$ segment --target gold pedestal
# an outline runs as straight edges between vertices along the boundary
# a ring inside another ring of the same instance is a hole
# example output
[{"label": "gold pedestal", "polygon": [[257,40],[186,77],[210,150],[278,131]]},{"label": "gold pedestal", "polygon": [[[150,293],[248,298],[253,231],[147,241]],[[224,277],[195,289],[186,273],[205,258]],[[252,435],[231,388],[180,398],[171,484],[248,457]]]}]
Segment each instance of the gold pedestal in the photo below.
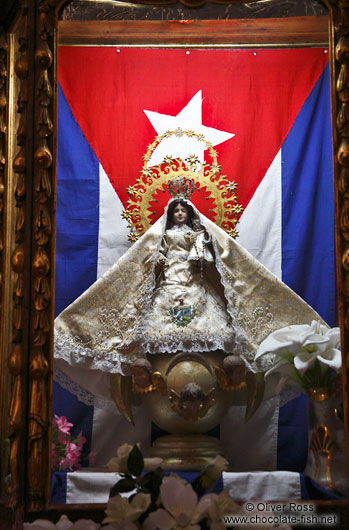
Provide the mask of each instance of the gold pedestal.
[{"label": "gold pedestal", "polygon": [[[163,353],[158,355],[149,355],[147,359],[137,359],[131,366],[132,377],[112,376],[113,388],[113,395],[119,409],[127,418],[132,420],[132,396],[142,403],[152,421],[161,429],[170,434],[157,439],[150,451],[150,456],[162,458],[165,470],[201,470],[218,455],[223,455],[220,443],[216,438],[203,434],[210,431],[218,425],[229,409],[233,401],[237,404],[246,402],[245,383],[243,379],[245,375],[245,368],[239,356],[229,356],[229,370],[225,374],[223,361],[226,359],[224,351],[217,350],[212,352],[180,352],[175,355]],[[238,369],[238,376],[235,381],[231,375],[235,374]]]},{"label": "gold pedestal", "polygon": [[217,438],[210,436],[198,434],[172,434],[157,438],[151,449],[151,457],[159,457],[163,459],[163,463],[162,467],[166,470],[177,470],[200,471],[218,454],[222,454],[221,446],[220,442]]}]

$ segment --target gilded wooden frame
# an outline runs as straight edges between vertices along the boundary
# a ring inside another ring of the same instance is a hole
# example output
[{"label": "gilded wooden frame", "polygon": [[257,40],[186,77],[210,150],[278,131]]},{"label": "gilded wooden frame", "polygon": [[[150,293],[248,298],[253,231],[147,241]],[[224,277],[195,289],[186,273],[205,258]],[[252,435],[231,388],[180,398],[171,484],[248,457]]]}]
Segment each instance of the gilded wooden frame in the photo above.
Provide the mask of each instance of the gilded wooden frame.
[{"label": "gilded wooden frame", "polygon": [[[25,509],[27,520],[32,512],[42,512],[48,510],[48,488],[52,379],[50,375],[52,368],[53,306],[54,272],[56,121],[57,11],[67,0],[22,0],[16,17],[8,31],[0,40],[0,310],[0,359],[2,374],[0,404],[9,410],[9,440],[2,440],[2,478],[10,471],[11,481],[1,493],[6,505],[16,509],[15,513],[19,522]],[[345,428],[348,436],[349,298],[349,0],[323,0],[330,12],[331,89],[332,95],[336,241],[338,301],[343,357],[343,377]],[[180,0],[184,5],[198,7],[204,4],[204,0]],[[241,0],[217,0],[217,3],[241,3]],[[160,1],[140,0],[145,4],[168,3]],[[9,470],[3,465],[9,455]],[[1,424],[1,433],[4,438],[5,426]]]}]

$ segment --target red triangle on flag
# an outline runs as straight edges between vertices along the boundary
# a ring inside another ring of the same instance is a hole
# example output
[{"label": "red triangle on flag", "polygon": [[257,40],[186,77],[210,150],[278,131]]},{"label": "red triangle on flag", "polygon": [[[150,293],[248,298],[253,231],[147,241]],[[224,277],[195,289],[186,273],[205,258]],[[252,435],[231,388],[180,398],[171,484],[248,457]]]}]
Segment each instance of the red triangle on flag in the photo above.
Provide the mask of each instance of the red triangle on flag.
[{"label": "red triangle on flag", "polygon": [[72,112],[84,135],[103,167],[123,203],[127,201],[126,187],[134,183],[140,175],[147,146],[157,134],[144,112],[149,110],[175,117],[198,91],[202,90],[202,125],[235,134],[233,138],[217,146],[222,173],[239,183],[238,198],[244,207],[249,201],[280,148],[301,108],[327,63],[328,57],[323,48],[295,49],[157,49],[97,47],[60,47],[58,79]]}]

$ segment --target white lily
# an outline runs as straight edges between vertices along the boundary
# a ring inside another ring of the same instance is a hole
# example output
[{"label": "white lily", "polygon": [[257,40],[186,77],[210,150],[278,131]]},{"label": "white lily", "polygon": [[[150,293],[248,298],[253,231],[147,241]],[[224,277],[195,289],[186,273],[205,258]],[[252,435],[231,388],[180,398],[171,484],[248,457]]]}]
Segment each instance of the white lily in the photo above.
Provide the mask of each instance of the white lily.
[{"label": "white lily", "polygon": [[284,362],[280,361],[268,372],[270,373],[274,368],[281,372],[286,369],[286,363],[289,362],[288,355],[292,354],[294,361],[294,365],[301,375],[302,375],[314,364],[317,358],[324,368],[331,367],[338,373],[341,369],[340,335],[339,328],[334,328],[330,329],[314,320],[311,325],[293,325],[282,328],[270,334],[260,345],[257,351],[256,359],[268,353],[278,354],[282,357]]},{"label": "white lily", "polygon": [[327,366],[333,369],[338,373],[341,371],[342,362],[341,359],[341,350],[334,348],[332,348],[322,353],[316,351],[311,353],[305,352],[299,354],[294,358],[294,362],[296,369],[303,375],[315,362],[317,358],[321,364],[326,367]]}]

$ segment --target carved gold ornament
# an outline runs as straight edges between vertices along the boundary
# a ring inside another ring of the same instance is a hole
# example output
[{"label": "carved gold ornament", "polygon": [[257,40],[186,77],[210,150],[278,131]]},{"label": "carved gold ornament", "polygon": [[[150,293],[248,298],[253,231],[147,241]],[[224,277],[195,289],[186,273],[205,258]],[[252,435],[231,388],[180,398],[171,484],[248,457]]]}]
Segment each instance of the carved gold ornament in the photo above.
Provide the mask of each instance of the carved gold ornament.
[{"label": "carved gold ornament", "polygon": [[[189,422],[195,422],[206,415],[208,411],[215,403],[215,399],[212,395],[216,389],[213,387],[207,391],[209,392],[204,393],[199,385],[195,385],[195,383],[190,383],[183,388],[182,392],[179,394],[171,388],[169,398],[172,409],[186,420]],[[196,392],[190,392],[189,385],[194,385],[198,388],[195,388]]]},{"label": "carved gold ornament", "polygon": [[[203,191],[207,194],[206,199],[213,198],[213,210],[215,217],[215,222],[231,236],[235,238],[238,234],[236,225],[243,210],[242,206],[237,202],[237,197],[235,193],[237,185],[234,181],[230,181],[227,176],[221,174],[221,167],[217,161],[218,154],[210,142],[206,141],[203,134],[198,134],[191,130],[183,130],[179,128],[173,131],[167,131],[161,135],[156,136],[154,142],[149,145],[143,158],[144,162],[140,178],[136,179],[136,184],[128,186],[126,190],[129,196],[126,209],[122,212],[122,217],[127,220],[130,229],[129,240],[134,242],[149,229],[153,221],[150,217],[154,214],[151,202],[156,202],[156,193],[166,192],[169,182],[179,176],[194,181],[197,191]],[[195,138],[199,142],[203,143],[210,156],[210,162],[201,163],[196,155],[190,155],[183,160],[179,158],[175,159],[167,155],[161,164],[154,166],[147,166],[153,152],[160,143],[173,135],[182,137]]]},{"label": "carved gold ornament", "polygon": [[[56,87],[57,54],[56,35],[58,0],[41,0],[31,2],[21,0],[13,4],[21,8],[8,14],[4,27],[7,47],[12,35],[16,35],[16,56],[14,76],[20,87],[15,112],[17,119],[8,128],[18,142],[12,157],[6,153],[10,173],[14,173],[15,183],[5,190],[16,212],[8,218],[15,222],[15,251],[10,267],[3,269],[2,283],[7,285],[13,276],[14,285],[10,296],[14,306],[9,303],[2,304],[1,313],[2,321],[13,315],[12,349],[2,348],[2,355],[9,359],[11,379],[11,391],[9,412],[10,448],[11,506],[18,525],[21,526],[24,513],[29,513],[34,509],[46,509],[48,501],[49,479],[47,451],[50,447],[50,429],[46,428],[51,418],[51,408],[49,403],[42,408],[38,393],[45,399],[52,393],[52,380],[46,373],[46,366],[38,365],[32,340],[40,328],[30,329],[31,316],[35,311],[36,317],[45,313],[49,318],[43,326],[46,341],[43,348],[51,373],[53,357],[47,354],[53,323],[51,307],[43,308],[39,285],[44,285],[45,297],[53,291],[51,277],[45,274],[32,274],[32,244],[44,248],[50,263],[54,264],[54,251],[55,247],[53,214],[54,210],[55,169],[56,91],[49,87]],[[336,204],[336,218],[345,220],[345,201],[349,196],[349,168],[348,147],[349,116],[348,112],[349,96],[348,84],[349,72],[348,38],[349,18],[349,0],[324,0],[329,10],[331,47],[332,95],[334,168]],[[345,236],[346,224],[339,223],[336,228],[339,313],[342,335],[343,366],[348,367],[349,311],[349,241]],[[34,153],[37,147],[45,146],[45,138],[41,136],[52,129],[53,133],[48,143],[54,162],[46,169],[41,163],[50,163],[50,156],[35,158],[35,212],[32,216],[32,182]],[[157,449],[165,458],[179,450],[183,456],[182,438],[178,436],[170,442],[156,440]],[[42,244],[47,229],[36,232],[36,227],[40,226],[39,203],[45,203],[53,228],[47,235],[47,245]],[[206,461],[201,456],[200,465],[206,463],[219,453],[215,438],[202,436]],[[187,446],[186,470],[197,457],[199,444],[197,435]],[[251,404],[257,403],[262,381],[257,381]],[[19,31],[7,26],[16,15]],[[343,388],[347,389],[348,369],[343,371]],[[183,3],[199,5],[203,0],[179,0]],[[349,396],[344,392],[344,409],[349,411]],[[40,404],[40,417],[34,415],[33,405]],[[44,52],[46,43],[52,54],[53,61],[50,67],[50,53]],[[27,456],[26,442],[29,438],[31,455]],[[54,511],[48,510],[45,517],[54,518]],[[136,184],[134,192],[146,185],[141,178],[142,185]],[[29,302],[32,295],[35,299],[36,310]],[[27,406],[28,400],[31,404],[30,419]],[[348,415],[343,420],[348,431]],[[135,228],[133,237],[138,238],[140,234]],[[46,427],[35,432],[40,423]],[[171,463],[174,470],[177,464],[174,458]],[[130,387],[131,378],[124,378]],[[5,136],[1,127],[1,141]],[[34,239],[40,234],[39,244]],[[27,468],[33,474],[28,477]],[[25,466],[27,457],[31,462]],[[211,443],[208,450],[208,438]]]},{"label": "carved gold ornament", "polygon": [[155,391],[155,392],[159,392],[160,395],[165,396],[167,392],[167,388],[165,380],[162,375],[159,371],[156,371],[151,374],[151,384],[145,387],[138,385],[136,380],[134,376],[132,376],[132,389],[134,393],[138,394],[142,394]]},{"label": "carved gold ornament", "polygon": [[214,370],[216,377],[217,382],[220,388],[225,391],[230,392],[240,390],[246,387],[246,382],[243,380],[237,383],[232,382],[231,378],[228,375],[223,369],[218,366],[214,366]]},{"label": "carved gold ornament", "polygon": [[325,475],[328,486],[332,489],[334,487],[331,476],[331,467],[332,455],[335,445],[334,439],[327,426],[323,424],[317,424],[313,431],[310,446],[310,448],[314,455],[315,461],[315,471],[314,480],[316,481],[319,479],[321,463],[321,459],[324,459],[325,465]]},{"label": "carved gold ornament", "polygon": [[[214,362],[197,352],[180,352],[166,361],[162,368],[154,371],[151,363],[145,359],[138,359],[131,366],[131,376],[124,376],[117,374],[111,374],[112,392],[117,407],[127,420],[133,423],[132,408],[132,403],[136,403],[134,396],[148,396],[153,393],[158,393],[158,398],[155,406],[162,408],[167,400],[174,412],[189,422],[197,422],[200,418],[204,418],[209,410],[215,405],[217,392],[222,392],[228,393],[237,391],[246,387],[245,376],[245,364],[234,363],[233,369],[224,371],[224,362],[231,361],[239,357],[234,355],[224,358],[222,367],[217,364],[217,358]],[[168,379],[170,374],[175,367],[182,363],[186,363],[172,379]],[[207,385],[207,381],[203,374],[207,372],[212,377],[211,384]],[[190,363],[191,382],[187,381],[186,377],[188,368],[188,363]],[[203,366],[204,372],[200,371],[194,376],[195,366]],[[160,400],[161,396],[165,398],[165,402]]]}]

